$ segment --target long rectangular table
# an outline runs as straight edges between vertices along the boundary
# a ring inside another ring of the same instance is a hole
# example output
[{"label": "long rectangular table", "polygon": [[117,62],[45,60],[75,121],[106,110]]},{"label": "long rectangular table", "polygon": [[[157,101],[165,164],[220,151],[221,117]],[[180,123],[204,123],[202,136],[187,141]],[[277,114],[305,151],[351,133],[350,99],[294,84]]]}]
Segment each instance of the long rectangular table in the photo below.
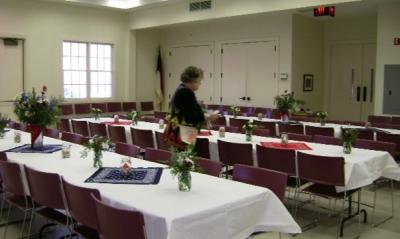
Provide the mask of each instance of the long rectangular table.
[{"label": "long rectangular table", "polygon": [[[92,165],[91,153],[87,159],[80,159],[80,153],[84,147],[72,143],[71,158],[62,160],[60,151],[51,154],[31,153],[7,153],[8,158],[12,161],[41,171],[58,173],[67,181],[76,185],[99,189],[102,199],[113,205],[121,208],[141,210],[145,217],[147,238],[158,239],[169,238],[174,239],[195,238],[231,238],[236,239],[248,237],[252,233],[258,231],[275,231],[287,233],[300,233],[301,229],[291,216],[280,200],[268,189],[254,186],[197,173],[192,173],[192,190],[188,192],[178,192],[178,182],[170,174],[169,169],[164,169],[159,185],[132,185],[85,183],[83,182],[97,170]],[[0,150],[3,151],[29,142],[29,134],[22,132],[22,142],[18,144],[13,142],[13,130],[7,132],[5,138],[0,140]],[[103,167],[118,167],[122,156],[112,152],[104,152]],[[139,159],[132,159],[132,167],[152,167],[161,165]],[[62,141],[45,137],[44,144],[62,144]]]}]

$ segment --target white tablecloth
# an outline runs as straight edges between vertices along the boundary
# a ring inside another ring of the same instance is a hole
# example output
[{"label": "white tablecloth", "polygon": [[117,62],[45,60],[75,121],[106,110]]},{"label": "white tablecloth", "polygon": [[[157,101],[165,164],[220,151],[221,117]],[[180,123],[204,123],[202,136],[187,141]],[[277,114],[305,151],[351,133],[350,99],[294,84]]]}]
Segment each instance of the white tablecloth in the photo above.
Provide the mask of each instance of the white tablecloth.
[{"label": "white tablecloth", "polygon": [[[85,187],[97,188],[100,192],[103,199],[116,206],[129,209],[137,209],[144,213],[148,238],[156,239],[169,238],[179,239],[188,238],[194,239],[199,238],[227,238],[245,238],[255,231],[277,231],[289,233],[300,233],[300,229],[280,200],[268,189],[249,185],[196,173],[192,173],[192,192],[178,192],[177,179],[173,179],[168,169],[164,169],[159,185],[129,185],[82,183],[97,170],[93,168],[91,158],[81,159],[79,154],[83,147],[79,145],[72,145],[71,159],[61,159],[61,152],[56,152],[52,154],[40,154],[6,153],[10,160],[42,171],[58,173],[64,177],[68,182]],[[119,166],[121,155],[110,152],[105,152],[103,160],[103,166]],[[13,144],[13,131],[6,133],[5,138],[0,140],[0,150],[6,150],[22,144]],[[132,159],[133,167],[161,166],[161,165],[138,159]],[[45,137],[44,143],[61,143],[61,141]],[[23,143],[29,143],[29,134],[23,133]]]}]

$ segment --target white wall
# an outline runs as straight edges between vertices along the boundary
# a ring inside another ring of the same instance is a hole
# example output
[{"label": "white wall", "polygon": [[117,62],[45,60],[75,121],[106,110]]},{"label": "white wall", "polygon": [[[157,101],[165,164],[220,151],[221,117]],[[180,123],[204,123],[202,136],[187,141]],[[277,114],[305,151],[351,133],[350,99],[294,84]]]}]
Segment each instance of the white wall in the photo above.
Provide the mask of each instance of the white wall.
[{"label": "white wall", "polygon": [[[127,13],[68,5],[36,1],[6,0],[0,1],[0,36],[18,36],[26,39],[25,52],[25,73],[26,90],[34,87],[39,88],[43,85],[47,85],[51,95],[62,96],[62,41],[67,40],[101,42],[114,44],[115,67],[114,83],[114,95],[116,100],[130,99],[130,92],[125,89],[130,89],[129,70],[129,41],[128,18]],[[6,89],[6,82],[1,82],[0,92]]]},{"label": "white wall", "polygon": [[[323,110],[324,82],[324,66],[323,62],[324,48],[324,27],[323,22],[319,21],[315,19],[298,15],[293,15],[293,49],[292,72],[292,89],[295,93],[296,98],[306,101],[303,108],[309,108],[313,110]],[[303,91],[303,74],[311,74],[314,76],[313,85],[313,91]]]},{"label": "white wall", "polygon": [[384,64],[400,64],[400,46],[394,46],[393,43],[395,37],[400,37],[400,28],[399,24],[400,20],[400,4],[394,4],[381,7],[378,11],[378,28],[377,51],[377,62],[376,79],[376,83],[375,110],[375,114],[382,114],[383,110],[384,69]]}]

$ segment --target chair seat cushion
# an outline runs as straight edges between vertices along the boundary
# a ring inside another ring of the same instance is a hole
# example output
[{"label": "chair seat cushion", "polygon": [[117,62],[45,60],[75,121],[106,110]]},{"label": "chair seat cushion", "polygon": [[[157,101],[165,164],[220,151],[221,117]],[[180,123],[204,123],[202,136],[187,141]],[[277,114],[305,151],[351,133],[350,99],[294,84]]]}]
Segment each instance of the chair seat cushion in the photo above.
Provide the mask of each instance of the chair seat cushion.
[{"label": "chair seat cushion", "polygon": [[67,216],[63,213],[57,210],[51,208],[45,207],[46,208],[41,208],[36,211],[37,214],[42,216],[59,224],[66,225],[67,223]]}]

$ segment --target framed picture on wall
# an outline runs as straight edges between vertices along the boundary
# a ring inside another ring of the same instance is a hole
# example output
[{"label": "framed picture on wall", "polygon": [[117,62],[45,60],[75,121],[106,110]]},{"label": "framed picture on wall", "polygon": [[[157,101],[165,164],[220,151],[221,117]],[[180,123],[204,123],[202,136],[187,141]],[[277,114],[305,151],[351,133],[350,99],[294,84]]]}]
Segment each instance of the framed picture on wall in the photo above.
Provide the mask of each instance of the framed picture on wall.
[{"label": "framed picture on wall", "polygon": [[304,74],[303,77],[303,91],[313,91],[313,78],[314,78],[312,74]]}]

